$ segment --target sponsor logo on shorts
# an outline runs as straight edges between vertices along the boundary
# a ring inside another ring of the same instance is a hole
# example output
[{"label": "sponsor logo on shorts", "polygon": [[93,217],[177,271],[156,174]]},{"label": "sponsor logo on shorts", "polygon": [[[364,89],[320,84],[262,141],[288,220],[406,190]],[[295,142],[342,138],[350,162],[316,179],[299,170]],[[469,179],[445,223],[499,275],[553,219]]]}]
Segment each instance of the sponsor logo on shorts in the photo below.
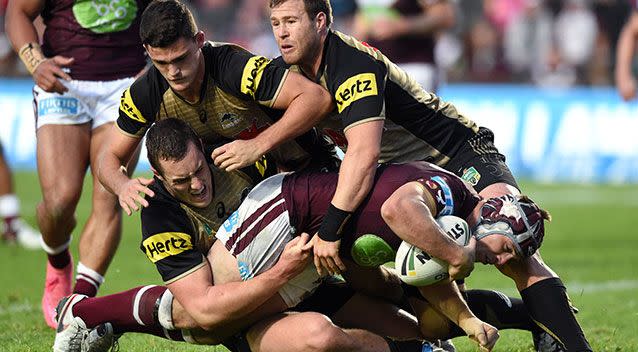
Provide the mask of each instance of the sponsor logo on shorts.
[{"label": "sponsor logo on shorts", "polygon": [[44,116],[50,114],[61,114],[78,115],[78,110],[79,102],[76,98],[66,97],[51,97],[38,101],[37,105],[38,111],[38,116]]},{"label": "sponsor logo on shorts", "polygon": [[222,225],[224,229],[227,233],[230,233],[237,227],[239,218],[238,211],[234,211]]},{"label": "sponsor logo on shorts", "polygon": [[436,200],[439,203],[444,206],[440,213],[438,214],[439,216],[444,215],[452,215],[454,208],[454,202],[451,189],[447,183],[441,176],[435,176],[430,179],[435,182],[440,186],[441,190],[437,193]]},{"label": "sponsor logo on shorts", "polygon": [[143,123],[147,122],[139,110],[135,105],[132,100],[130,92],[130,88],[125,90],[121,97],[120,102],[120,111],[124,112],[128,117],[136,121]]},{"label": "sponsor logo on shorts", "polygon": [[376,79],[375,75],[372,73],[363,73],[349,78],[339,86],[335,94],[335,99],[337,103],[338,112],[340,113],[354,102],[365,97],[377,95],[378,93]]},{"label": "sponsor logo on shorts", "polygon": [[480,180],[481,176],[481,174],[473,167],[468,168],[464,169],[463,175],[461,177],[463,180],[469,183],[473,186],[476,186]]},{"label": "sponsor logo on shorts", "polygon": [[240,89],[242,93],[247,94],[255,98],[255,93],[259,85],[264,70],[270,60],[262,56],[252,56],[248,61],[244,68],[242,76],[241,85]]},{"label": "sponsor logo on shorts", "polygon": [[193,248],[191,241],[191,237],[187,233],[173,232],[166,232],[154,235],[144,240],[142,245],[146,254],[150,261],[154,263],[167,257],[177,255]]}]

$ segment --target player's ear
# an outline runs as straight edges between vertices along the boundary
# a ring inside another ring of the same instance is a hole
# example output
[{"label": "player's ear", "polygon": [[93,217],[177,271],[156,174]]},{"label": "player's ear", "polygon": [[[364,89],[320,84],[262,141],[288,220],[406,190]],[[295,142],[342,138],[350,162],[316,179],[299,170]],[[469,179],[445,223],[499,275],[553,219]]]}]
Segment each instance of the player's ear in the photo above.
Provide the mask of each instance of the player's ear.
[{"label": "player's ear", "polygon": [[326,18],[326,14],[322,12],[320,12],[316,15],[315,20],[315,25],[317,30],[319,31],[324,29],[327,25]]},{"label": "player's ear", "polygon": [[204,32],[200,30],[195,35],[195,37],[194,37],[197,44],[198,48],[202,48],[205,42],[206,41]]}]

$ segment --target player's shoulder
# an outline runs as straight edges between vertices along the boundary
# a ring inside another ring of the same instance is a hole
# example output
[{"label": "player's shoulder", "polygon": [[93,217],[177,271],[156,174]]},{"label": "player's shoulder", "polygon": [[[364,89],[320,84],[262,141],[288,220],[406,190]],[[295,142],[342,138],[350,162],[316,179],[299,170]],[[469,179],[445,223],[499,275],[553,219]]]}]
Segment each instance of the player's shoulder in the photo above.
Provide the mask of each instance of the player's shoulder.
[{"label": "player's shoulder", "polygon": [[353,37],[335,30],[330,30],[328,38],[329,41],[326,60],[329,62],[335,60],[340,60],[339,65],[332,65],[333,68],[350,69],[366,69],[372,67],[385,66],[384,57],[378,50],[364,42],[360,41]]},{"label": "player's shoulder", "polygon": [[156,177],[154,182],[149,188],[156,194],[152,197],[146,196],[148,203],[148,207],[143,207],[141,211],[141,221],[143,236],[146,237],[153,235],[155,233],[176,231],[181,232],[190,232],[191,225],[188,220],[188,217],[180,202],[171,195],[168,192],[161,184],[161,182]]},{"label": "player's shoulder", "polygon": [[169,88],[169,84],[154,65],[151,65],[147,71],[144,74],[137,78],[127,90],[130,97],[136,105],[143,101],[145,102],[149,101],[153,97],[160,98]]}]

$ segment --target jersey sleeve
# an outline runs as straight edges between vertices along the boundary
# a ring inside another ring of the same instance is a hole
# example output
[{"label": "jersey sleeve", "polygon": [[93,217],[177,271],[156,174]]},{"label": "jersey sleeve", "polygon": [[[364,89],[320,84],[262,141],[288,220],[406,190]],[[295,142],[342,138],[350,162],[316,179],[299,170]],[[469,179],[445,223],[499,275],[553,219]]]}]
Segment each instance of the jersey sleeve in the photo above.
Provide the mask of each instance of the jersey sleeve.
[{"label": "jersey sleeve", "polygon": [[232,45],[224,45],[212,48],[213,53],[210,57],[211,74],[221,88],[226,91],[245,100],[253,100],[266,107],[272,107],[282,88],[285,80],[289,72],[286,68],[273,64],[271,60],[263,56],[255,55],[240,47]]},{"label": "jersey sleeve", "polygon": [[140,77],[128,88],[123,92],[120,100],[119,115],[117,121],[117,126],[121,132],[129,136],[142,137],[150,126],[154,121],[159,110],[164,92],[168,89],[168,85],[161,76],[161,74],[152,66],[145,74]]},{"label": "jersey sleeve", "polygon": [[149,206],[141,211],[141,219],[143,240],[140,247],[150,261],[155,264],[166,285],[188,275],[205,264],[205,258],[198,250],[196,244],[196,232],[185,211],[175,202],[170,202],[151,200]]},{"label": "jersey sleeve", "polygon": [[[328,61],[328,70],[332,71],[328,76],[327,87],[336,103],[338,116],[341,120],[344,130],[368,121],[385,119],[385,101],[384,101],[387,70],[384,65],[378,62],[370,56],[354,50],[344,52],[339,59],[343,63],[339,65],[333,65]],[[335,56],[330,55],[328,60]]]}]

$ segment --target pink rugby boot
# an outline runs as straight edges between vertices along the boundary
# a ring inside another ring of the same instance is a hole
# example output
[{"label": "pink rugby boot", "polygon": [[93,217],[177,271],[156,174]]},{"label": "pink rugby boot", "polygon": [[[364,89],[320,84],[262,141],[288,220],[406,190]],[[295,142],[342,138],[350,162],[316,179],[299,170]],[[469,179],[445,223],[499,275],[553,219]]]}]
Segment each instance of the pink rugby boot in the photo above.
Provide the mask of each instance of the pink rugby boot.
[{"label": "pink rugby boot", "polygon": [[73,271],[73,261],[72,258],[67,266],[61,269],[56,269],[47,261],[45,284],[44,293],[42,299],[42,309],[47,325],[56,330],[57,326],[55,319],[56,313],[56,307],[59,301],[64,297],[70,295],[72,291]]}]

